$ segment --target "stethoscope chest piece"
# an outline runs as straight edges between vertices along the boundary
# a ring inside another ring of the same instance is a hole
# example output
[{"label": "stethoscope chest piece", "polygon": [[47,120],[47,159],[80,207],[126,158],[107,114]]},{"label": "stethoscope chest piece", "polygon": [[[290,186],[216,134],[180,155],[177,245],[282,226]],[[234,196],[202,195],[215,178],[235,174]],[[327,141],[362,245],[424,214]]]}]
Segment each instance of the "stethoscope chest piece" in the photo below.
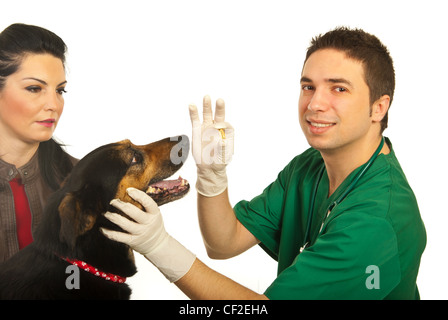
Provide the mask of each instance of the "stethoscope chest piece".
[{"label": "stethoscope chest piece", "polygon": [[[329,208],[325,217],[323,220],[319,230],[319,234],[321,233],[324,225],[327,218],[331,212],[332,209],[336,206],[335,203],[333,203],[330,208]],[[300,247],[299,252],[300,253],[301,253],[309,246],[309,242],[307,241],[304,245]]]}]

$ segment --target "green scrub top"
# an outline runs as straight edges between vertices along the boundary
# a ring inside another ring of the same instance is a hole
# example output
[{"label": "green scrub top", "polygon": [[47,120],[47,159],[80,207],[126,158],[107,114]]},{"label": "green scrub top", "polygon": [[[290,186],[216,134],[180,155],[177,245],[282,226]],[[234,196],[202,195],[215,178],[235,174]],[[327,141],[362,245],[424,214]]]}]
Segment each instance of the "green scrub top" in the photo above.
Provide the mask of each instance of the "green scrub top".
[{"label": "green scrub top", "polygon": [[360,169],[354,170],[332,195],[328,198],[329,182],[326,170],[318,186],[310,231],[310,245],[299,256],[299,249],[304,243],[313,191],[320,169],[324,164],[320,152],[311,148],[293,159],[279,174],[277,179],[264,190],[262,194],[249,201],[240,201],[234,208],[237,218],[260,242],[261,247],[278,262],[278,276],[264,294],[271,299],[420,299],[416,281],[421,257],[426,244],[426,233],[419,211],[416,199],[398,162],[389,139],[385,139],[392,151],[387,155],[380,154],[347,197],[331,211],[330,215],[325,219],[327,207],[343,193]]}]

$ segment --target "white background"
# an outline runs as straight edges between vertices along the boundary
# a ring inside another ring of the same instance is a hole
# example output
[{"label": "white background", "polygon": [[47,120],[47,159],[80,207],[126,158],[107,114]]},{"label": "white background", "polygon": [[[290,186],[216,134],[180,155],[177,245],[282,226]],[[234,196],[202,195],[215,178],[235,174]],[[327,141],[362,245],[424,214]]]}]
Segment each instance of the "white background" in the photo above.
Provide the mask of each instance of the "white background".
[{"label": "white background", "polygon": [[[201,107],[203,95],[210,94],[213,101],[220,97],[226,100],[227,119],[236,129],[235,155],[228,169],[231,203],[252,198],[271,182],[292,157],[308,148],[296,118],[300,75],[306,49],[312,37],[341,25],[361,28],[378,36],[388,47],[394,60],[396,71],[396,92],[389,116],[389,127],[384,134],[392,140],[397,155],[419,202],[421,213],[427,229],[428,241],[422,260],[418,281],[422,299],[448,299],[446,182],[448,177],[444,159],[447,135],[447,50],[445,45],[448,26],[444,1],[281,1],[145,1],[131,0],[25,1],[2,1],[0,12],[0,30],[15,22],[39,25],[49,29],[63,38],[69,48],[67,68],[67,89],[65,110],[55,135],[66,144],[68,152],[79,158],[100,145],[128,138],[137,144],[144,144],[166,137],[182,134],[192,135],[187,104],[194,103]],[[209,266],[261,294],[276,276],[276,263],[258,247],[230,260],[214,261],[207,258],[198,227],[196,209],[196,194],[194,188],[186,198],[162,207],[167,230]],[[129,280],[135,299],[182,299],[186,298],[174,285],[169,283],[149,262],[137,256],[139,273]],[[179,173],[194,185],[196,177],[194,162],[191,156]]]}]

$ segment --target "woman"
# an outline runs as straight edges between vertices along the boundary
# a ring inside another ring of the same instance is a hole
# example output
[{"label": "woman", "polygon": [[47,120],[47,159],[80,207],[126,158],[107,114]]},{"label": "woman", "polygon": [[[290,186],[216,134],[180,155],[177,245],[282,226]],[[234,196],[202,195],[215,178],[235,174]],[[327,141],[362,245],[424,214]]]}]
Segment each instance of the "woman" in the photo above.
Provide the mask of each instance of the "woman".
[{"label": "woman", "polygon": [[46,202],[51,193],[58,188],[63,180],[71,170],[76,160],[67,154],[52,137],[63,110],[64,102],[63,94],[67,82],[65,78],[65,58],[66,46],[62,39],[50,31],[39,27],[22,24],[13,24],[0,33],[0,262],[5,260],[33,241],[32,231],[39,222]]}]

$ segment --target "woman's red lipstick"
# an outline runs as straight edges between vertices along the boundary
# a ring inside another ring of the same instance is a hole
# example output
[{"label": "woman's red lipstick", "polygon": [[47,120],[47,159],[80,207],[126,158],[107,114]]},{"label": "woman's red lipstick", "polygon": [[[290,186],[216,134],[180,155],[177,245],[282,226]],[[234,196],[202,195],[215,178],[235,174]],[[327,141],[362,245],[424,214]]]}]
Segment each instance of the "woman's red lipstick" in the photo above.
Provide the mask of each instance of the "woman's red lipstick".
[{"label": "woman's red lipstick", "polygon": [[52,127],[54,125],[55,121],[55,119],[48,119],[41,121],[37,121],[37,123],[46,127]]}]

